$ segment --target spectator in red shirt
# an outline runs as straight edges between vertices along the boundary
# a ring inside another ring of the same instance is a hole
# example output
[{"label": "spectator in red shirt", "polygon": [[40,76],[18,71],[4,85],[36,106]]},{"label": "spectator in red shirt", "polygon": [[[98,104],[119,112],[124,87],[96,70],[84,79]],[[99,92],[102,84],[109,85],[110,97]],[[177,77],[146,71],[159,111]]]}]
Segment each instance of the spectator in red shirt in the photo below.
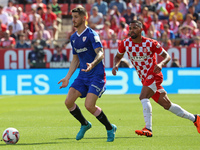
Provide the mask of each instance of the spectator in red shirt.
[{"label": "spectator in red shirt", "polygon": [[10,35],[9,30],[6,30],[4,34],[4,38],[1,39],[0,46],[2,48],[14,48],[16,43],[14,38],[10,37]]},{"label": "spectator in red shirt", "polygon": [[27,40],[28,41],[33,39],[33,32],[30,31],[29,26],[27,23],[25,24],[24,25],[24,31],[23,32],[25,36],[25,40]]},{"label": "spectator in red shirt", "polygon": [[108,48],[107,41],[103,38],[101,34],[100,35],[99,34],[100,38],[103,48]]},{"label": "spectator in red shirt", "polygon": [[17,14],[17,9],[14,5],[14,0],[8,0],[8,5],[3,8],[5,9],[3,9],[5,13],[6,11],[11,18],[9,19],[12,19],[12,16]]},{"label": "spectator in red shirt", "polygon": [[155,12],[152,17],[152,21],[151,24],[153,24],[156,30],[159,30],[157,31],[162,32],[164,29],[163,23],[162,22],[158,20],[158,16]]},{"label": "spectator in red shirt", "polygon": [[108,41],[108,48],[112,49],[116,48],[117,49],[120,43],[120,41],[121,40],[117,39],[117,37],[116,33],[113,33],[112,35],[112,39]]},{"label": "spectator in red shirt", "polygon": [[104,27],[101,31],[100,29],[100,34],[102,38],[102,39],[109,40],[111,39],[111,37],[114,32],[115,31],[110,28],[110,23],[111,22],[107,21],[104,23]]},{"label": "spectator in red shirt", "polygon": [[115,16],[111,16],[110,23],[110,29],[111,29],[116,33],[118,33],[119,30],[119,26],[117,24],[117,20]]},{"label": "spectator in red shirt", "polygon": [[38,9],[40,6],[42,8],[45,13],[47,11],[47,7],[46,4],[42,3],[42,0],[36,0],[36,3],[32,4],[31,7],[31,8]]},{"label": "spectator in red shirt", "polygon": [[0,38],[2,38],[4,34],[5,30],[6,32],[7,26],[3,24],[1,20],[0,21]]},{"label": "spectator in red shirt", "polygon": [[42,17],[46,30],[49,30],[51,34],[53,30],[53,34],[52,36],[54,40],[55,38],[55,37],[57,30],[57,18],[56,14],[52,12],[52,10],[51,5],[48,5],[47,8],[47,12],[42,15]]},{"label": "spectator in red shirt", "polygon": [[148,33],[148,26],[144,21],[143,16],[140,15],[138,18],[138,19],[143,25],[143,32],[144,30],[143,37],[145,32],[145,35],[149,34]]},{"label": "spectator in red shirt", "polygon": [[119,31],[117,35],[118,39],[121,40],[122,40],[128,37],[128,32],[126,28],[125,27],[125,23],[124,22],[120,22],[120,26]]},{"label": "spectator in red shirt", "polygon": [[149,14],[148,8],[146,7],[145,6],[142,10],[142,14],[141,14],[145,23],[147,24],[147,30],[148,30],[151,24],[152,20],[150,15]]},{"label": "spectator in red shirt", "polygon": [[19,19],[24,25],[24,23],[28,23],[28,17],[26,13],[24,13],[21,7],[18,7],[17,9],[17,13],[19,17]]},{"label": "spectator in red shirt", "polygon": [[129,1],[128,6],[132,7],[131,8],[131,12],[135,14],[135,15],[139,15],[141,12],[141,5],[139,3],[138,4],[136,0],[130,0],[130,3]]}]

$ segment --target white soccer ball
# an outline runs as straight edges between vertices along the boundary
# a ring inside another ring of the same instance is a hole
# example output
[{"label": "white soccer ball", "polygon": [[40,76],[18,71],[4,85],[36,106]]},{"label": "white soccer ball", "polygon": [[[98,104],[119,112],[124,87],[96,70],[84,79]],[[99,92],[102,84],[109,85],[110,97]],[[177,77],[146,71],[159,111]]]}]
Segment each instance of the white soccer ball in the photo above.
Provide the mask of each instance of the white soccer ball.
[{"label": "white soccer ball", "polygon": [[3,133],[2,137],[5,143],[8,144],[15,144],[18,142],[20,135],[19,137],[19,133],[17,129],[13,128],[7,128]]}]

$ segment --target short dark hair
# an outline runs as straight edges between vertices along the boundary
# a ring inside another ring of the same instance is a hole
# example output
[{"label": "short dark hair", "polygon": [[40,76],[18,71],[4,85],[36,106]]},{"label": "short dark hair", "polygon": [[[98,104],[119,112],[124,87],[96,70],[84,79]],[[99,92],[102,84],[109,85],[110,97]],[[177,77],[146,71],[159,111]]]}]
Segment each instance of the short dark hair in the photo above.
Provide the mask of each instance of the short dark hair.
[{"label": "short dark hair", "polygon": [[76,12],[80,15],[87,16],[87,12],[85,8],[81,6],[79,6],[73,9],[72,10],[71,12],[73,13]]},{"label": "short dark hair", "polygon": [[179,6],[178,2],[177,4],[176,2],[174,5],[175,8],[178,8]]},{"label": "short dark hair", "polygon": [[19,34],[19,36],[26,36],[24,35],[26,34],[23,33]]},{"label": "short dark hair", "polygon": [[142,25],[141,21],[137,20],[133,20],[129,23],[135,23],[141,28],[143,28],[143,23]]}]

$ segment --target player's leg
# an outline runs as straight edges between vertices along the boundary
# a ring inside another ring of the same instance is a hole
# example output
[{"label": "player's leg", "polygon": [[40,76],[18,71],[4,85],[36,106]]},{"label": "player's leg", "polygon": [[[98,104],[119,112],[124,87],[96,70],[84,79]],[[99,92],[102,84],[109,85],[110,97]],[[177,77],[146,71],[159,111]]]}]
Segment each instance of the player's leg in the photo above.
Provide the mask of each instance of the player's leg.
[{"label": "player's leg", "polygon": [[92,127],[90,126],[92,126],[90,122],[86,120],[82,114],[80,109],[79,109],[78,105],[75,104],[76,99],[79,97],[85,97],[85,91],[86,91],[83,84],[79,80],[75,80],[73,84],[71,86],[68,93],[67,97],[65,101],[65,104],[69,110],[72,115],[81,123],[81,127],[79,132],[78,133],[76,137],[76,140],[79,140],[83,138],[86,131]]},{"label": "player's leg", "polygon": [[180,117],[191,120],[197,128],[197,129],[200,134],[200,119],[199,115],[194,115],[184,109],[180,106],[176,104],[172,103],[168,97],[166,92],[162,92],[164,93],[160,93],[160,96],[158,100],[158,104],[160,104],[164,109],[168,110],[173,113]]},{"label": "player's leg", "polygon": [[87,125],[88,123],[88,122],[83,116],[78,106],[78,105],[75,104],[76,99],[81,96],[81,93],[77,90],[72,87],[69,90],[67,97],[65,101],[65,104],[68,109],[73,116],[82,124],[80,125]]},{"label": "player's leg", "polygon": [[148,137],[152,137],[152,107],[149,99],[153,94],[154,96],[154,92],[150,87],[146,86],[143,86],[141,91],[139,99],[140,99],[143,107],[143,112],[145,123],[145,128],[144,128],[141,130],[136,130],[135,133],[139,135],[144,135]]},{"label": "player's leg", "polygon": [[168,97],[166,92],[162,93],[160,93],[160,98],[159,96],[158,104],[160,104],[164,109],[168,110],[173,113],[180,117],[188,119],[194,122],[195,120],[195,116],[187,111],[183,109],[183,108],[178,105],[171,102]]},{"label": "player's leg", "polygon": [[104,113],[100,107],[96,106],[96,102],[98,98],[98,96],[97,95],[92,93],[88,93],[86,97],[85,104],[86,109],[98,119],[105,127],[107,131],[107,135],[108,135],[107,141],[110,142],[114,141],[116,129],[117,129],[115,125],[111,124],[107,118],[107,117]]},{"label": "player's leg", "polygon": [[96,106],[96,102],[98,98],[98,96],[92,93],[88,93],[85,101],[85,106],[88,111],[92,114],[105,126],[106,130],[111,130],[112,128],[112,126],[108,120],[106,116],[100,107]]}]

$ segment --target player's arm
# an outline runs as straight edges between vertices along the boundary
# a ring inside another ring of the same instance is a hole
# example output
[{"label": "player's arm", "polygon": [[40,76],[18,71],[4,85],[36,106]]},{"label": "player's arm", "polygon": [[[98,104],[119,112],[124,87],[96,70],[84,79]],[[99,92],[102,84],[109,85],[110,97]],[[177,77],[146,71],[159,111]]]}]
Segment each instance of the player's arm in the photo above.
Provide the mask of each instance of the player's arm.
[{"label": "player's arm", "polygon": [[116,75],[116,71],[118,71],[118,67],[120,63],[122,58],[123,58],[124,54],[123,52],[123,54],[117,53],[115,57],[114,58],[114,62],[112,72],[113,75]]},{"label": "player's arm", "polygon": [[94,58],[93,62],[89,63],[85,63],[87,64],[87,69],[82,69],[82,71],[88,72],[92,69],[99,63],[103,60],[104,56],[103,48],[101,47],[99,47],[95,49],[96,55],[95,60]]},{"label": "player's arm", "polygon": [[69,70],[66,76],[64,77],[66,78],[61,79],[58,83],[58,84],[62,82],[62,86],[61,84],[60,89],[66,87],[67,87],[67,86],[69,82],[69,80],[77,68],[78,68],[79,64],[79,59],[77,55],[73,55],[73,58],[71,63],[70,66]]},{"label": "player's arm", "polygon": [[161,62],[156,65],[155,64],[154,71],[155,73],[159,73],[161,70],[171,59],[170,55],[163,49],[161,56],[164,58]]}]

